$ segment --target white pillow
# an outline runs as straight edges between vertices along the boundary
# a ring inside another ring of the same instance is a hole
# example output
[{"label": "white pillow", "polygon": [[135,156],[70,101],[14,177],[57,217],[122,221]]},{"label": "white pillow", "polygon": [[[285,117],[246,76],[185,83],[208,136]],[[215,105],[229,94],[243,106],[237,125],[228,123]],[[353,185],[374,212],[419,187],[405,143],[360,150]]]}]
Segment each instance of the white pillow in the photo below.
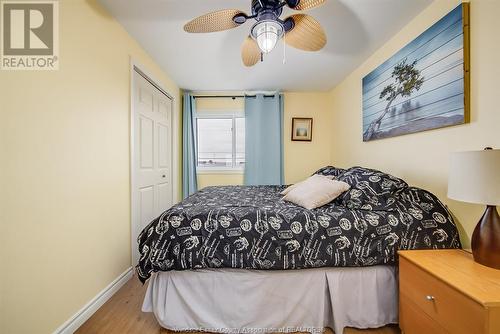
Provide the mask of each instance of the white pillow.
[{"label": "white pillow", "polygon": [[315,177],[313,176],[298,184],[285,195],[283,199],[303,207],[309,210],[320,207],[330,202],[339,196],[344,192],[350,189],[350,186],[346,183],[341,181],[333,180],[323,177]]},{"label": "white pillow", "polygon": [[325,178],[331,180],[335,179],[334,178],[334,176],[330,175],[322,175],[316,174],[311,176],[307,179],[302,181],[291,185],[285,189],[279,194],[283,195],[287,195],[290,191],[298,186],[303,183],[312,178]]}]

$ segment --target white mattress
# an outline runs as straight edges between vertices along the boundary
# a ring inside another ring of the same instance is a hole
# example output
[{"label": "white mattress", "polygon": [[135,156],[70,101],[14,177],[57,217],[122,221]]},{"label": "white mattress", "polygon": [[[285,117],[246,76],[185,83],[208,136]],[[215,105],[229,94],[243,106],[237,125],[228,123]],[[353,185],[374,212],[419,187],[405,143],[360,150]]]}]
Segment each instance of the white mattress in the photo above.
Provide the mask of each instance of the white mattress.
[{"label": "white mattress", "polygon": [[342,333],[344,327],[373,328],[398,322],[398,313],[397,274],[394,266],[374,266],[357,268],[326,268],[280,271],[270,271],[227,269],[162,272],[154,274],[150,280],[149,285],[142,308],[143,312],[153,312],[162,327],[177,331],[186,331],[190,330],[229,333],[256,333],[305,331],[313,333],[322,332],[325,327],[331,327],[338,333]]}]

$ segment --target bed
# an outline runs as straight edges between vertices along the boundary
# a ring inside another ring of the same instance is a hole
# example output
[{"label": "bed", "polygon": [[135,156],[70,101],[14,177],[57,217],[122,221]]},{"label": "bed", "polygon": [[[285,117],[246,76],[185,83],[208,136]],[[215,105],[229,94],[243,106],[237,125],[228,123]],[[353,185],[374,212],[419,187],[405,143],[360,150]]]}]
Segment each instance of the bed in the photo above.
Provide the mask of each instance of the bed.
[{"label": "bed", "polygon": [[[211,290],[215,277],[235,277],[226,273],[236,270],[248,280],[254,275],[266,275],[268,282],[273,282],[279,275],[299,277],[297,282],[310,280],[313,273],[323,277],[323,285],[355,288],[342,280],[345,271],[350,270],[351,274],[366,278],[366,282],[376,281],[378,271],[372,268],[394,268],[385,273],[394,273],[398,249],[460,248],[459,236],[452,217],[444,205],[432,194],[422,189],[411,187],[401,179],[376,170],[356,166],[346,170],[328,166],[315,173],[329,175],[349,184],[352,188],[332,202],[317,209],[308,210],[283,200],[280,193],[286,186],[242,186],[208,187],[194,194],[165,212],[145,228],[139,236],[140,261],[136,268],[138,277],[144,282],[154,274],[144,305],[145,310],[154,311],[162,326],[173,329],[202,329],[201,327],[189,328],[198,322],[191,315],[199,312],[185,312],[183,317],[191,321],[172,325],[161,319],[168,319],[165,308],[155,310],[154,305],[168,304],[166,286],[179,286],[182,277],[191,277],[205,293],[205,297],[213,301],[205,312],[211,312],[202,327],[227,331],[216,318],[219,303],[239,304],[244,303],[244,295],[219,298]],[[394,298],[397,294],[397,284],[374,287],[374,300],[361,296],[342,299],[338,305],[347,305],[363,299],[363,305],[378,304],[376,298],[386,291]],[[300,290],[287,284],[292,290],[283,294],[313,294],[315,300],[323,300],[332,307],[334,302],[339,302],[329,289],[313,293],[299,283]],[[259,314],[247,314],[246,321],[236,322],[230,328],[248,328],[248,324],[264,325],[258,321]],[[297,323],[285,312],[282,318],[293,323],[293,327],[307,327],[322,326],[322,321]],[[340,321],[338,314],[336,319],[323,319],[324,323],[332,322],[336,330],[357,321]],[[379,325],[397,317],[397,307],[389,317],[380,317]],[[358,323],[359,327],[372,327],[373,319]],[[228,290],[237,290],[238,281],[226,284]],[[358,318],[367,313],[362,308]],[[389,275],[381,281],[391,282]]]}]

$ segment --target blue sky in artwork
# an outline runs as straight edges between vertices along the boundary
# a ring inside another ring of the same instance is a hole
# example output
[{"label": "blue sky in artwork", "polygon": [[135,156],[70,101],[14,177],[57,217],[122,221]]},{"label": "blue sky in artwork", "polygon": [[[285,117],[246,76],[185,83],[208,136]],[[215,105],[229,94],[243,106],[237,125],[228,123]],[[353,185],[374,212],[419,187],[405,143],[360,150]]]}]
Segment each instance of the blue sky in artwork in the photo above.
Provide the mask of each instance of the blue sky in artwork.
[{"label": "blue sky in artwork", "polygon": [[[461,29],[462,14],[462,6],[460,5],[415,39],[404,47],[393,56],[370,73],[363,78],[363,89],[367,88],[371,81],[376,80],[382,73],[388,71],[389,73],[396,64],[407,57],[409,61],[413,61],[415,57],[411,55],[413,51],[414,53],[418,48],[427,43],[433,38],[447,30],[447,28],[458,22],[461,24],[455,26],[459,29]],[[450,34],[457,33],[456,29],[447,31]]]}]

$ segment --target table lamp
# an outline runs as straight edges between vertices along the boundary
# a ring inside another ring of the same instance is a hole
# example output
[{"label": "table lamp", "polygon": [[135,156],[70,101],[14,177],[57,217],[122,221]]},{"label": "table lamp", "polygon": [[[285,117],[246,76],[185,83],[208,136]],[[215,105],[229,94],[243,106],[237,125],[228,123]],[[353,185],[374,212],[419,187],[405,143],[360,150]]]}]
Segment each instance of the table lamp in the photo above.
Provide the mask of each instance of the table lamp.
[{"label": "table lamp", "polygon": [[456,152],[451,154],[448,187],[448,197],[455,200],[486,205],[486,209],[474,230],[471,241],[473,256],[475,261],[489,267],[500,269],[500,218],[496,208],[500,203],[500,149],[485,148],[484,150],[480,151]]}]

